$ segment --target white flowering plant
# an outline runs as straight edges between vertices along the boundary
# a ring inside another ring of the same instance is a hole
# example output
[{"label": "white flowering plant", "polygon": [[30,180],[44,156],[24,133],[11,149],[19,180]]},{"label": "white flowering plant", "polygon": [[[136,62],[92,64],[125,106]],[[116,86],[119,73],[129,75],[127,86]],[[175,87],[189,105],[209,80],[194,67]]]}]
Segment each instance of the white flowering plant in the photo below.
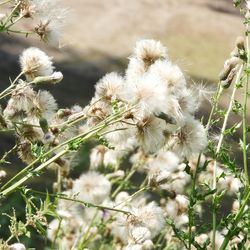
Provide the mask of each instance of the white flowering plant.
[{"label": "white flowering plant", "polygon": [[[63,74],[56,71],[51,58],[38,48],[32,47],[24,50],[20,57],[20,73],[0,95],[2,106],[0,113],[0,132],[11,132],[17,143],[0,158],[0,200],[2,208],[8,202],[8,198],[14,193],[22,198],[24,218],[19,218],[15,205],[0,215],[0,222],[8,218],[9,228],[4,228],[8,233],[0,239],[0,249],[14,249],[40,248],[34,240],[26,246],[27,238],[33,239],[34,230],[43,237],[47,249],[115,249],[119,250],[182,249],[250,249],[250,214],[249,206],[250,192],[248,168],[250,126],[247,118],[249,89],[248,85],[250,70],[250,54],[248,37],[250,14],[249,4],[238,0],[233,3],[243,12],[246,29],[245,37],[237,38],[235,47],[221,72],[217,89],[214,93],[202,85],[187,83],[185,76],[179,67],[170,61],[166,48],[157,40],[142,40],[137,42],[129,61],[125,74],[111,73],[107,74],[96,83],[94,96],[85,108],[75,104],[71,108],[59,109],[53,96],[47,91],[39,89],[44,84],[58,84],[63,78]],[[42,36],[34,29],[45,41],[49,41],[52,29],[47,29],[62,16],[65,11],[52,8],[49,1],[23,0],[21,1],[3,1],[1,5],[10,3],[14,6],[12,11],[1,19],[1,32],[12,32],[12,26],[23,18],[40,17],[46,31]],[[57,179],[49,191],[42,187],[37,190],[29,185],[29,180],[41,177],[45,171],[55,171]],[[85,144],[89,146],[89,161],[85,161],[84,171],[76,178],[71,175],[75,161],[82,155],[82,148]],[[10,164],[8,160],[11,154],[18,155],[26,165],[20,172],[8,178],[5,168]],[[242,139],[238,139],[243,158],[242,164],[236,161],[231,151],[233,147],[225,141],[241,130]],[[209,99],[212,93],[212,107],[208,119],[197,119],[197,113],[204,99]],[[232,89],[231,96],[227,108],[221,108],[219,104],[220,98],[228,87]],[[231,126],[228,121],[233,112],[240,120]],[[236,92],[242,92],[243,100],[236,100]],[[220,128],[218,136],[211,136],[215,128]]]}]

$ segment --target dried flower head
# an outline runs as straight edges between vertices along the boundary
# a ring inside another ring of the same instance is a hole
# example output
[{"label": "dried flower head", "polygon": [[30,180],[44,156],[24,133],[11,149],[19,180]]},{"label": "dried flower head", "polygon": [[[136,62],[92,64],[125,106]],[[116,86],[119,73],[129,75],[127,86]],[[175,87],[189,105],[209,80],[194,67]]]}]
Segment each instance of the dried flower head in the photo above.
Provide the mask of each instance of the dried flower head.
[{"label": "dried flower head", "polygon": [[137,125],[137,131],[136,136],[140,144],[145,151],[146,152],[152,152],[152,153],[157,151],[163,147],[166,141],[165,137],[164,132],[166,128],[166,124],[164,120],[157,118],[154,116],[148,116],[150,117],[145,117],[138,121],[136,127]]},{"label": "dried flower head", "polygon": [[37,94],[35,99],[34,100],[34,104],[36,108],[35,107],[34,112],[37,117],[42,117],[48,119],[52,119],[57,109],[57,104],[53,96],[47,91],[39,91]]},{"label": "dried flower head", "polygon": [[147,228],[150,232],[150,236],[151,240],[153,238],[161,231],[165,224],[165,220],[162,209],[154,202],[150,202],[150,203],[144,206],[132,209],[132,217],[128,217],[127,222],[128,223],[132,226],[136,226],[140,225]]},{"label": "dried flower head", "polygon": [[67,15],[67,10],[63,8],[61,2],[58,0],[52,0],[54,1],[46,0],[32,0],[35,6],[35,18],[39,20],[39,24],[35,27],[35,31],[40,37],[43,41],[47,42],[52,45],[57,46],[59,45],[60,41],[59,42],[61,35],[62,37],[62,30],[65,24],[65,20]]},{"label": "dried flower head", "polygon": [[141,40],[137,42],[134,51],[134,55],[135,57],[143,62],[146,68],[150,67],[150,65],[154,64],[157,60],[162,59],[167,57],[167,49],[158,41],[147,39],[149,40]]},{"label": "dried flower head", "polygon": [[51,57],[50,59],[44,52],[37,48],[33,47],[32,47],[25,50],[24,50],[20,57],[20,61],[21,69],[24,73],[28,81],[32,81],[35,77],[42,76],[48,76],[52,75],[54,67],[52,65]]},{"label": "dried flower head", "polygon": [[116,73],[113,72],[113,73],[106,74],[102,79],[98,81],[95,87],[96,89],[96,97],[98,98],[102,98],[110,102],[111,101],[118,98],[119,100],[122,95],[124,90],[123,91],[124,85],[124,80],[121,76]]},{"label": "dried flower head", "polygon": [[30,114],[33,109],[34,105],[34,101],[36,94],[34,90],[26,83],[22,82],[18,84],[17,83],[16,87],[13,92],[11,98],[10,98],[6,107],[4,111],[4,116],[8,119],[16,119],[23,118],[25,115]]},{"label": "dried flower head", "polygon": [[205,129],[201,123],[197,120],[196,120],[191,116],[187,115],[184,120],[184,124],[175,135],[172,139],[173,150],[176,154],[185,158],[189,158],[193,155],[197,154],[204,150],[207,145],[207,137]]},{"label": "dried flower head", "polygon": [[77,195],[78,198],[84,201],[89,202],[96,204],[99,204],[103,202],[109,196],[111,188],[111,184],[107,178],[105,176],[93,171],[85,174],[83,174],[77,179],[73,182],[73,190],[72,188],[73,193]]}]

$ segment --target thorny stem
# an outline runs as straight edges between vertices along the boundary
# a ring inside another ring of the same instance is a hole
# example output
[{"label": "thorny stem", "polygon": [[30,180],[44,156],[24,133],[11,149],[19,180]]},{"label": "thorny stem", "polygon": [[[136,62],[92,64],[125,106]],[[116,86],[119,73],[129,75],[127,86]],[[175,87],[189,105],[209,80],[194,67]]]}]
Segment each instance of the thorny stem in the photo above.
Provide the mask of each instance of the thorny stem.
[{"label": "thorny stem", "polygon": [[14,151],[15,151],[18,146],[19,145],[16,145],[9,150],[10,151],[5,152],[5,153],[1,159],[0,160],[0,164],[5,163],[6,163],[6,158]]},{"label": "thorny stem", "polygon": [[[15,188],[16,188],[27,180],[32,177],[33,173],[27,173],[27,171],[31,169],[34,165],[38,163],[43,159],[48,156],[55,151],[59,149],[80,138],[81,138],[81,143],[85,142],[96,135],[99,132],[106,127],[119,121],[122,119],[122,115],[129,111],[131,109],[126,109],[126,110],[116,114],[112,115],[87,132],[82,133],[68,140],[53,148],[34,161],[26,167],[15,176],[6,183],[1,189],[0,195],[6,195],[11,192],[15,190]],[[40,171],[59,158],[70,151],[66,148],[38,167],[33,171]],[[12,183],[19,177],[23,175],[23,174],[27,174],[25,176],[11,186],[7,187]],[[41,169],[39,167],[43,166]]]},{"label": "thorny stem", "polygon": [[54,156],[44,163],[42,164],[33,171],[28,173],[22,178],[9,187],[2,191],[0,193],[1,196],[5,196],[14,191],[19,187],[26,181],[30,178],[34,176],[34,173],[37,173],[41,171],[56,160],[63,156],[64,155],[68,152],[68,149],[65,149],[63,150]]},{"label": "thorny stem", "polygon": [[[14,86],[17,80],[24,74],[25,74],[25,72],[21,72],[11,84],[10,86],[1,93],[0,94],[0,99],[2,99],[12,94],[15,90],[16,89],[12,89]],[[34,84],[37,84],[36,80],[38,77],[36,78],[32,81],[27,83],[27,86]]]},{"label": "thorny stem", "polygon": [[83,204],[86,208],[91,207],[93,207],[102,210],[108,210],[123,213],[127,215],[130,215],[131,213],[127,211],[110,207],[99,205],[94,204],[92,203],[86,202],[81,200],[68,197],[63,195],[57,194],[50,194],[38,191],[30,190],[30,192],[39,194],[44,195],[49,195],[50,197],[54,197],[60,199],[71,201]]},{"label": "thorny stem", "polygon": [[8,32],[19,34],[23,34],[27,36],[35,33],[31,31],[17,30],[8,29]]},{"label": "thorny stem", "polygon": [[192,232],[192,228],[194,225],[194,217],[193,219],[194,213],[194,206],[196,202],[195,200],[196,198],[194,196],[196,183],[198,172],[199,164],[200,166],[201,152],[198,157],[198,158],[195,170],[194,169],[194,173],[192,177],[192,185],[190,199],[190,203],[188,209],[189,224],[188,239],[188,249],[191,250],[192,243],[193,239]]},{"label": "thorny stem", "polygon": [[247,190],[245,199],[244,199],[242,204],[238,212],[233,220],[231,228],[229,229],[219,250],[225,250],[230,240],[234,235],[234,230],[233,230],[238,224],[241,220],[242,216],[243,216],[245,211],[245,207],[246,207],[250,198],[250,188],[248,187],[247,186]]},{"label": "thorny stem", "polygon": [[5,21],[3,25],[5,27],[7,24],[11,19],[13,15],[21,3],[21,1],[18,1],[18,2],[15,7],[14,7],[9,15]]},{"label": "thorny stem", "polygon": [[221,86],[221,82],[219,82],[219,86],[218,86],[217,90],[213,99],[213,103],[211,111],[209,117],[206,127],[207,132],[208,131],[210,126],[211,126],[212,118],[214,113],[217,109],[219,99],[223,90],[223,87]]},{"label": "thorny stem", "polygon": [[21,20],[21,19],[25,16],[21,15],[17,18],[6,27],[6,28],[8,32],[10,27],[11,27],[16,23]]},{"label": "thorny stem", "polygon": [[225,250],[229,242],[234,235],[234,229],[240,221],[244,213],[245,208],[250,198],[249,176],[248,173],[247,151],[247,107],[248,99],[249,91],[248,93],[249,79],[249,75],[250,55],[249,40],[248,29],[249,25],[247,23],[246,28],[246,46],[247,58],[246,71],[247,69],[246,75],[246,79],[244,95],[244,100],[242,114],[242,122],[243,143],[242,147],[243,155],[243,161],[245,178],[245,182],[246,190],[245,197],[241,206],[232,223],[231,227],[228,231],[220,248],[220,250]]},{"label": "thorny stem", "polygon": [[[233,90],[231,96],[231,97],[227,111],[225,115],[224,120],[221,131],[219,141],[217,145],[216,152],[216,157],[220,151],[224,137],[224,132],[225,132],[229,116],[230,113],[232,109],[234,101],[237,88],[237,85],[240,80],[241,75],[243,67],[243,65],[241,65],[239,70],[237,73],[237,74]],[[217,209],[213,208],[212,217],[212,229],[213,227],[212,234],[212,249],[215,249],[216,231],[216,210]],[[215,158],[213,168],[213,172],[212,189],[216,189],[217,185],[217,161]],[[213,204],[215,204],[215,200],[216,194],[215,192],[213,195]]]},{"label": "thorny stem", "polygon": [[7,92],[12,89],[17,81],[24,73],[25,72],[21,72],[14,80],[13,83],[12,81],[10,86],[0,93],[0,99],[2,99],[8,95],[10,94],[8,93]]},{"label": "thorny stem", "polygon": [[248,94],[249,77],[249,73],[250,57],[249,45],[248,30],[248,26],[247,24],[246,40],[247,58],[247,65],[246,63],[247,74],[246,72],[247,77],[245,86],[244,99],[242,119],[243,123],[242,124],[243,132],[242,130],[243,136],[243,149],[242,147],[243,153],[243,162],[244,168],[245,180],[246,186],[249,186],[248,164],[247,159],[247,112]]}]

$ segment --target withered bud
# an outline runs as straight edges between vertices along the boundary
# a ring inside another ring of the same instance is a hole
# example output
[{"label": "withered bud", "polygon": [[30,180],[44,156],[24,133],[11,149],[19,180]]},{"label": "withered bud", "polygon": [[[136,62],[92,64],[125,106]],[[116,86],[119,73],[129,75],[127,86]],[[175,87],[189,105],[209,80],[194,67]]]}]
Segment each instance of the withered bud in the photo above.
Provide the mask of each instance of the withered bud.
[{"label": "withered bud", "polygon": [[225,62],[223,70],[220,72],[219,77],[220,81],[225,81],[228,77],[231,71],[239,64],[240,60],[240,59],[236,57],[232,57],[229,59],[225,61],[227,62]]},{"label": "withered bud", "polygon": [[219,77],[220,81],[225,81],[230,73],[230,72],[232,69],[232,68],[229,64],[226,68],[225,66],[221,72],[220,71]]},{"label": "withered bud", "polygon": [[59,111],[58,109],[57,115],[59,118],[63,118],[68,116],[72,114],[72,111],[69,109],[60,109]]},{"label": "withered bud", "polygon": [[39,34],[37,35],[42,39],[40,40],[47,41],[48,34],[50,33],[50,30],[48,26],[49,26],[50,22],[49,20],[44,22],[40,21],[40,22],[34,29],[35,33]]},{"label": "withered bud", "polygon": [[18,150],[17,150],[19,158],[24,162],[29,164],[30,163],[35,160],[35,158],[33,154],[32,155],[31,144],[28,140],[24,140],[23,142],[22,140],[18,146]]},{"label": "withered bud", "polygon": [[133,119],[134,117],[133,113],[131,112],[127,113],[124,117],[124,119]]},{"label": "withered bud", "polygon": [[236,70],[237,66],[236,68],[232,69],[229,74],[225,80],[221,81],[221,86],[224,88],[229,88],[233,80],[235,75],[236,75]]},{"label": "withered bud", "polygon": [[238,36],[236,40],[236,46],[238,49],[245,50],[244,39],[242,36]]},{"label": "withered bud", "polygon": [[59,129],[57,127],[54,127],[50,128],[50,131],[54,134],[58,134],[59,133]]}]

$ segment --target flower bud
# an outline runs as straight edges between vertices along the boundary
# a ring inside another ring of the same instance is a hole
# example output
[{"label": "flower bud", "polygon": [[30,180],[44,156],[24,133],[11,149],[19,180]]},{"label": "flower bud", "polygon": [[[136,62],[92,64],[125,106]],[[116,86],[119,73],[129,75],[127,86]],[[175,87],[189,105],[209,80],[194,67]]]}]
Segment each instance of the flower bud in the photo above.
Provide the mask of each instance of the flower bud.
[{"label": "flower bud", "polygon": [[61,82],[61,81],[63,78],[63,76],[61,72],[54,72],[52,75],[48,76],[39,76],[35,78],[35,79],[31,82],[35,84],[48,83],[55,84]]}]

